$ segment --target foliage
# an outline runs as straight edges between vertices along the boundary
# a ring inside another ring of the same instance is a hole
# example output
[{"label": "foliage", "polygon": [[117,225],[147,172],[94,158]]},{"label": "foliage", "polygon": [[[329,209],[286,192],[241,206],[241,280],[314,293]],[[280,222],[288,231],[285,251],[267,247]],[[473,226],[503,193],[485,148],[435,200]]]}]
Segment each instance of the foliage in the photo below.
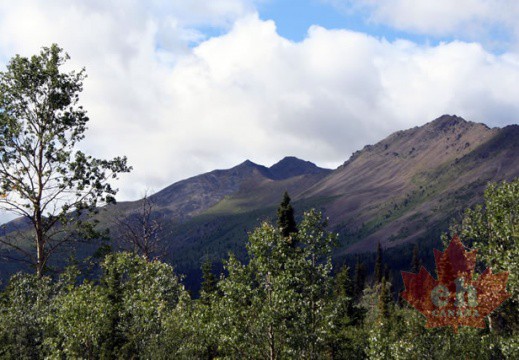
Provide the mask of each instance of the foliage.
[{"label": "foliage", "polygon": [[121,253],[107,256],[103,265],[104,274],[102,280],[110,306],[109,312],[110,320],[110,331],[106,349],[109,353],[122,355],[126,354],[125,358],[137,353],[145,351],[148,342],[160,333],[163,314],[175,307],[179,300],[183,296],[184,290],[171,266],[157,261],[148,262],[145,258],[132,255],[128,253]]},{"label": "foliage", "polygon": [[331,289],[331,253],[334,237],[325,231],[325,224],[320,215],[314,211],[305,213],[297,234],[292,234],[296,239],[298,246],[294,248],[280,230],[265,222],[250,235],[248,247],[250,262],[245,265],[232,256],[225,265],[229,275],[218,284],[223,296],[217,306],[220,312],[223,351],[237,356],[247,354],[258,357],[279,358],[314,357],[324,346],[328,323],[326,308],[326,301]]},{"label": "foliage", "polygon": [[282,201],[278,208],[277,213],[277,224],[280,229],[281,233],[284,237],[287,237],[291,234],[297,232],[297,227],[296,222],[294,216],[294,210],[290,202],[291,200],[287,192],[285,191]]},{"label": "foliage", "polygon": [[382,282],[383,274],[382,252],[382,248],[380,242],[378,242],[377,249],[376,262],[375,260],[374,279],[375,283],[378,284]]},{"label": "foliage", "polygon": [[110,311],[110,303],[106,294],[101,287],[97,287],[91,283],[86,283],[81,286],[72,288],[69,292],[55,298],[53,304],[56,309],[45,318],[47,328],[51,335],[46,338],[44,342],[46,349],[53,359],[85,357],[91,359],[100,357],[102,353],[102,344],[110,323],[108,315]]},{"label": "foliage", "polygon": [[517,245],[519,241],[519,179],[509,183],[505,182],[498,184],[489,184],[484,195],[484,204],[477,206],[473,209],[467,209],[462,220],[461,226],[454,226],[451,231],[459,231],[461,238],[469,242],[473,248],[477,250],[478,256],[483,262],[495,272],[505,271],[509,273],[508,288],[512,294],[514,301],[519,302],[519,249]]},{"label": "foliage", "polygon": [[[86,210],[92,210],[101,203],[112,202],[117,191],[110,185],[109,180],[116,177],[118,173],[130,171],[125,158],[118,157],[111,160],[96,159],[76,149],[78,144],[84,138],[88,120],[85,110],[79,104],[79,93],[83,90],[84,71],[64,73],[61,68],[69,58],[55,43],[49,48],[43,48],[40,54],[27,58],[18,55],[11,59],[5,72],[0,73],[0,206],[29,220],[32,226],[36,249],[34,255],[16,241],[0,237],[1,242],[16,249],[35,265],[37,274],[42,276],[49,257],[66,242],[74,238],[80,226],[70,229],[71,225],[83,225],[84,217],[79,216]],[[90,232],[94,228],[86,226]]]},{"label": "foliage", "polygon": [[18,274],[12,277],[8,285],[2,294],[0,309],[0,357],[8,359],[31,359],[38,358],[43,346],[45,330],[45,320],[47,315],[52,312],[52,300],[55,295],[55,289],[49,277],[39,278],[33,275]]},{"label": "foliage", "polygon": [[2,305],[0,315],[0,353],[3,358],[21,358],[25,359],[50,358],[128,358],[153,352],[158,338],[165,338],[165,325],[178,310],[179,304],[186,301],[187,294],[169,265],[157,261],[147,262],[144,258],[125,253],[108,255],[103,264],[104,273],[98,285],[87,281],[78,285],[73,276],[64,276],[57,283],[46,277],[40,278],[30,275],[16,275],[2,294]]},{"label": "foliage", "polygon": [[495,311],[489,319],[491,327],[498,331],[510,332],[519,338],[519,314],[517,310],[519,306],[519,249],[517,245],[519,241],[519,178],[511,182],[503,182],[499,184],[490,183],[484,194],[484,203],[466,211],[460,224],[453,225],[450,230],[451,233],[459,233],[463,240],[477,250],[478,259],[482,261],[482,266],[491,268],[494,273],[508,272],[507,290],[511,294],[511,298]]},{"label": "foliage", "polygon": [[201,268],[202,272],[202,276],[203,280],[201,286],[201,297],[204,299],[208,298],[212,294],[217,290],[217,279],[213,272],[213,268],[212,270],[213,265],[211,259],[207,258],[203,263]]},{"label": "foliage", "polygon": [[[128,253],[107,254],[102,264],[102,273],[97,282],[79,281],[83,276],[73,267],[56,279],[19,274],[13,277],[0,296],[0,358],[12,359],[67,358],[110,359],[116,358],[153,359],[233,359],[238,358],[265,359],[516,359],[519,354],[519,338],[513,326],[500,326],[496,318],[491,321],[492,326],[485,329],[461,327],[456,335],[450,328],[426,329],[424,317],[415,310],[395,302],[390,278],[383,276],[381,282],[365,286],[363,265],[358,261],[353,280],[346,265],[332,275],[331,254],[335,236],[326,231],[326,222],[318,211],[306,211],[296,233],[290,235],[295,242],[283,235],[280,229],[266,222],[249,234],[247,249],[250,262],[242,262],[231,254],[225,263],[225,272],[216,280],[208,260],[203,266],[205,283],[199,299],[191,299],[170,265]],[[491,222],[504,209],[502,205],[495,208],[481,207],[481,216]],[[490,242],[483,243],[482,237],[472,237],[483,251],[488,251],[488,260],[493,261]],[[508,222],[501,221],[495,234],[507,233]],[[495,204],[494,194],[498,189],[489,187],[489,199]],[[518,310],[509,300],[508,316]],[[516,196],[513,190],[505,193],[504,198]],[[475,210],[467,212],[472,218]],[[502,266],[514,266],[505,262]]]}]

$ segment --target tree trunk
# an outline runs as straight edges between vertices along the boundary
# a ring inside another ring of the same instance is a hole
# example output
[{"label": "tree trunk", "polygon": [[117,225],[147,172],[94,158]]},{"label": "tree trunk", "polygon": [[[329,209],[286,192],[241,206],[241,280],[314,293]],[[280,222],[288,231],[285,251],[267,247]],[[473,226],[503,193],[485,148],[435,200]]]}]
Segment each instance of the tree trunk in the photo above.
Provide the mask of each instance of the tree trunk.
[{"label": "tree trunk", "polygon": [[276,358],[275,344],[273,326],[271,325],[269,325],[268,335],[269,339],[269,359],[271,360],[275,360]]},{"label": "tree trunk", "polygon": [[37,255],[36,272],[38,277],[42,277],[45,263],[45,255],[44,242],[43,235],[41,229],[42,228],[37,228],[36,233],[36,239]]},{"label": "tree trunk", "polygon": [[38,277],[42,277],[45,263],[45,248],[44,250],[45,243],[43,231],[42,216],[40,209],[37,207],[34,214],[35,220],[34,224],[35,228],[36,236],[35,240],[36,242],[37,253],[36,272]]}]

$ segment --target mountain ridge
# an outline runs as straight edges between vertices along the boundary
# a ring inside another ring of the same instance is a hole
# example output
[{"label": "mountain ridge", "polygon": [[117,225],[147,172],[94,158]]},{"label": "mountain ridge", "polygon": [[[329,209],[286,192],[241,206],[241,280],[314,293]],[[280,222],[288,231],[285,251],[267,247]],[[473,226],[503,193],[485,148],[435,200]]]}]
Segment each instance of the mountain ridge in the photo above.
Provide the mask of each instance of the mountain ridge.
[{"label": "mountain ridge", "polygon": [[[511,180],[519,176],[519,125],[512,125],[501,128],[490,128],[484,124],[467,121],[455,115],[444,115],[423,125],[395,132],[375,143],[353,153],[351,157],[335,170],[321,168],[310,162],[289,155],[269,167],[247,160],[229,169],[216,170],[179,181],[148,197],[154,206],[155,218],[164,220],[164,224],[160,239],[168,248],[166,259],[174,263],[181,272],[198,276],[200,263],[208,256],[218,261],[226,257],[229,250],[243,258],[247,234],[263,220],[275,221],[275,210],[284,191],[289,191],[297,216],[310,207],[318,208],[329,218],[330,230],[339,234],[339,243],[334,255],[335,260],[374,250],[379,241],[384,248],[400,249],[408,244],[419,243],[424,249],[439,245],[439,234],[446,230],[452,218],[460,215],[463,210],[482,200],[483,192],[489,181]],[[101,223],[110,226],[110,218],[115,215],[128,219],[135,217],[140,208],[140,201],[122,203],[106,208]],[[118,237],[117,230],[111,234]]]}]

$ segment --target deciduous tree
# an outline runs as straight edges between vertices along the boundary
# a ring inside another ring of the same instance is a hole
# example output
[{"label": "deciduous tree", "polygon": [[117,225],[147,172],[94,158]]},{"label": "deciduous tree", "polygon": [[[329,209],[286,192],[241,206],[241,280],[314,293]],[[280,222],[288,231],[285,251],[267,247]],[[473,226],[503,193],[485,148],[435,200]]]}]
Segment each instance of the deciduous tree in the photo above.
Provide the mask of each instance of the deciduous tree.
[{"label": "deciduous tree", "polygon": [[22,245],[4,238],[0,239],[3,243],[15,248],[22,253],[35,265],[37,274],[41,276],[50,256],[64,243],[72,240],[75,234],[71,225],[85,224],[83,214],[104,203],[112,202],[117,191],[110,184],[109,180],[117,177],[119,173],[130,171],[125,157],[117,157],[111,160],[97,159],[78,150],[77,144],[84,139],[89,119],[85,110],[79,104],[79,95],[83,88],[83,81],[86,77],[84,69],[78,72],[64,72],[62,67],[69,58],[56,44],[41,50],[40,54],[29,58],[16,55],[9,63],[6,71],[0,73],[0,207],[29,219],[32,229],[35,248],[34,254]]}]

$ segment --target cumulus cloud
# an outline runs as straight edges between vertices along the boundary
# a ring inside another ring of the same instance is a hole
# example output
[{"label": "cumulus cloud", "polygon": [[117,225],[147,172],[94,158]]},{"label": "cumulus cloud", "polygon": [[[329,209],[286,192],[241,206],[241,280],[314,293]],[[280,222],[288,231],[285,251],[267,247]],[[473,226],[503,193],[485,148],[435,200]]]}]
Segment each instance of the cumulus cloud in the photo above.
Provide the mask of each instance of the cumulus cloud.
[{"label": "cumulus cloud", "polygon": [[[294,43],[280,36],[273,21],[264,21],[251,11],[253,4],[230,0],[210,2],[209,9],[203,5],[208,2],[194,1],[182,8],[183,2],[123,2],[90,1],[77,6],[64,0],[48,2],[54,6],[44,6],[35,1],[21,1],[0,7],[0,57],[6,60],[15,53],[29,55],[38,52],[40,46],[57,42],[72,55],[71,68],[86,66],[88,75],[82,99],[91,119],[89,132],[83,146],[89,153],[106,158],[121,154],[126,154],[134,168],[133,174],[123,176],[119,184],[121,200],[135,199],[142,195],[145,189],[158,190],[178,180],[217,168],[230,167],[246,159],[269,165],[286,155],[293,155],[313,161],[322,166],[335,167],[364,145],[375,142],[394,131],[422,124],[446,113],[457,114],[471,120],[499,126],[517,122],[519,85],[519,56],[512,52],[497,55],[490,53],[477,43],[455,41],[431,46],[400,40],[392,42],[349,30],[329,30],[317,26],[311,27],[304,41]],[[223,35],[205,39],[199,28],[208,24],[224,29]]]}]

